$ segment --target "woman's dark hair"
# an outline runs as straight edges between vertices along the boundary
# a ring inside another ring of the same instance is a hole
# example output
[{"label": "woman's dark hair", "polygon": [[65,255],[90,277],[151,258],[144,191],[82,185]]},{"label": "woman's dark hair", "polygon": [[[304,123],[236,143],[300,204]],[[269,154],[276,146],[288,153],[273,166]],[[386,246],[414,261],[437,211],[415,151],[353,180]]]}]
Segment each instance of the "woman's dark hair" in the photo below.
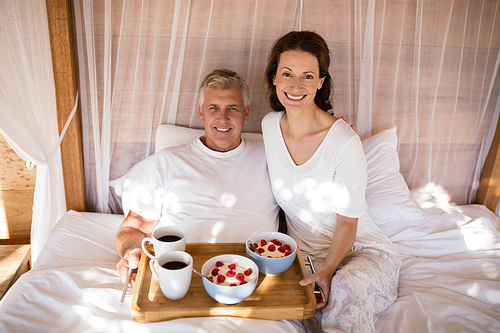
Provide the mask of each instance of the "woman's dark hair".
[{"label": "woman's dark hair", "polygon": [[310,31],[291,31],[275,41],[272,47],[271,52],[268,57],[267,66],[265,73],[265,78],[268,90],[267,95],[271,108],[276,111],[280,111],[285,109],[279,100],[276,92],[276,88],[273,82],[277,73],[277,68],[280,58],[280,56],[283,52],[293,50],[306,52],[311,54],[317,58],[319,66],[320,78],[325,78],[323,85],[317,92],[315,98],[315,102],[318,107],[327,112],[332,109],[332,105],[330,101],[330,96],[333,91],[333,82],[328,70],[330,65],[329,49],[324,39],[317,33]]}]

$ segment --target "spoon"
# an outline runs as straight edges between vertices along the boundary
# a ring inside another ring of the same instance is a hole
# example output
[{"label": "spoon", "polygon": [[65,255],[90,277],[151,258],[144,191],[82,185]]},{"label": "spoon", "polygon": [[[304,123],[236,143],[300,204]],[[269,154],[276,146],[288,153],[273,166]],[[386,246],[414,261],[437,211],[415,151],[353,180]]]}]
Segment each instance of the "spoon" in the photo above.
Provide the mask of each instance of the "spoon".
[{"label": "spoon", "polygon": [[203,278],[208,279],[208,278],[201,273],[196,270],[194,268],[192,269],[194,273]]},{"label": "spoon", "polygon": [[254,244],[250,241],[247,242],[247,243],[251,250],[252,249],[257,255],[261,256],[260,252],[257,249]]}]

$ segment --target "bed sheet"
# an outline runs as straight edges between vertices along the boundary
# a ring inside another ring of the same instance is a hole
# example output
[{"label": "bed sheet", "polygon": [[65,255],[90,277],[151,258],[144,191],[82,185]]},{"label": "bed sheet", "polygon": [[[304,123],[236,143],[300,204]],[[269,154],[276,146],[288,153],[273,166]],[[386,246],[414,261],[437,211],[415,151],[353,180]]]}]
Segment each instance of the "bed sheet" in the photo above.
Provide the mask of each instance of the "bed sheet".
[{"label": "bed sheet", "polygon": [[415,201],[426,217],[418,221],[393,223],[381,227],[393,242],[399,251],[403,264],[401,268],[397,301],[381,314],[376,326],[381,332],[500,332],[500,235],[498,231],[499,218],[482,205],[455,206],[448,204],[447,199],[431,193],[414,191],[412,195]]},{"label": "bed sheet", "polygon": [[17,281],[0,302],[0,332],[194,332],[200,333],[207,332],[304,332],[299,321],[275,321],[224,317],[186,318],[156,323],[137,323],[131,320],[130,307],[132,290],[130,289],[123,305],[119,305],[123,285],[117,275],[115,266],[119,259],[115,249],[115,236],[119,226],[124,217],[119,215],[92,213],[81,213],[70,211],[58,222],[42,251],[34,267]]}]

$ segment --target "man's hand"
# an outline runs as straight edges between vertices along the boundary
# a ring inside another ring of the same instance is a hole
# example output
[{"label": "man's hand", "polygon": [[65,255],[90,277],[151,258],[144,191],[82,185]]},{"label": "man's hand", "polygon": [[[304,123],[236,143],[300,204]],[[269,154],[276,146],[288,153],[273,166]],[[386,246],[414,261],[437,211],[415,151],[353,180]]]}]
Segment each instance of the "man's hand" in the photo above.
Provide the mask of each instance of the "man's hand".
[{"label": "man's hand", "polygon": [[[352,124],[350,125],[353,130],[356,131],[355,125]],[[342,115],[341,119],[344,120],[347,124],[347,121],[344,115],[343,117]]]},{"label": "man's hand", "polygon": [[130,211],[117,232],[116,240],[117,252],[121,259],[116,266],[118,275],[125,284],[129,266],[134,270],[131,275],[128,285],[133,288],[136,278],[136,270],[138,267],[142,250],[141,244],[143,238],[150,235],[157,221],[147,219],[139,215],[132,211]]},{"label": "man's hand", "polygon": [[130,287],[134,287],[137,273],[137,270],[139,263],[142,250],[140,248],[136,248],[125,255],[116,265],[118,274],[123,283],[125,284],[128,271],[128,268],[131,267],[132,271],[128,285]]}]

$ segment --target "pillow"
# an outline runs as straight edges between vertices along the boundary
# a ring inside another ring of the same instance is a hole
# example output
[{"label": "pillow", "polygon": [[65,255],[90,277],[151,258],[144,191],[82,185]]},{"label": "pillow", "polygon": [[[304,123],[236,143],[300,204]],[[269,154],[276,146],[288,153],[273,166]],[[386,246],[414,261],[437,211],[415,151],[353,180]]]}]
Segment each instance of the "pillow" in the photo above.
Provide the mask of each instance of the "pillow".
[{"label": "pillow", "polygon": [[[204,129],[196,129],[172,125],[163,124],[158,126],[155,139],[155,153],[165,148],[169,147],[173,147],[188,143],[197,138],[204,135],[205,133]],[[262,141],[262,133],[256,133],[242,132],[242,138],[246,140],[253,141]]]},{"label": "pillow", "polygon": [[[423,218],[424,214],[417,207],[410,196],[410,192],[403,177],[399,171],[399,159],[396,148],[397,144],[396,126],[391,128],[362,141],[367,163],[367,179],[366,198],[369,213],[374,222],[379,225],[391,222],[410,221]],[[159,125],[156,134],[155,151],[159,151],[164,148],[185,144],[205,134],[203,129],[195,129],[173,125]],[[262,133],[241,133],[244,139],[252,141],[262,141]]]},{"label": "pillow", "polygon": [[410,196],[410,192],[406,183],[403,177],[399,171],[400,166],[397,150],[397,139],[396,126],[393,127],[364,140],[362,142],[367,164],[367,177],[366,200],[370,216],[377,225],[381,225],[389,222],[408,221],[420,219],[424,217],[423,213],[416,205]]}]

